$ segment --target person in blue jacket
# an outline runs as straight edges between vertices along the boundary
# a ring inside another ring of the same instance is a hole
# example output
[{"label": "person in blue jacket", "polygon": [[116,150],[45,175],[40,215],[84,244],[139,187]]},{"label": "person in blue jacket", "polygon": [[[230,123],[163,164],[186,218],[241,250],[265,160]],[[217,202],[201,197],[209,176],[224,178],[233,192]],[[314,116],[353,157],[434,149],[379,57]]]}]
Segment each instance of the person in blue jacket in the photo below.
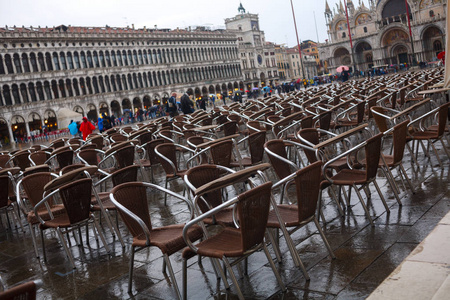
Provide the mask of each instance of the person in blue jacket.
[{"label": "person in blue jacket", "polygon": [[68,126],[68,128],[72,136],[75,138],[78,136],[78,127],[76,123],[72,120],[71,119],[71,123]]}]

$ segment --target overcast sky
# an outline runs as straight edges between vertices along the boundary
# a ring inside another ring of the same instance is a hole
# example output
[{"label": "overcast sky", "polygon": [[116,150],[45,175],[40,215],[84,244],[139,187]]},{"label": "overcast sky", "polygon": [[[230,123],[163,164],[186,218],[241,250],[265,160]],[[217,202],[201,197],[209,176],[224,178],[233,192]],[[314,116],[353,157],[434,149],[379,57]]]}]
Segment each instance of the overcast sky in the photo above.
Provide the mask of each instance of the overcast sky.
[{"label": "overcast sky", "polygon": [[[52,0],[0,0],[0,26],[47,26],[51,27],[63,24],[75,26],[99,26],[124,27],[134,25],[138,28],[145,26],[163,28],[186,28],[190,26],[208,26],[224,28],[224,19],[235,16],[240,2],[242,3],[247,12],[259,14],[260,27],[265,33],[267,41],[294,46],[296,42],[295,32],[290,4],[290,0],[275,0],[271,1],[263,0],[190,0],[78,0],[70,1]],[[325,6],[325,0],[293,0],[300,40],[311,40],[323,42],[327,37],[324,14]],[[334,7],[338,0],[328,0],[330,7]],[[317,24],[317,35],[314,18],[314,13]]]}]

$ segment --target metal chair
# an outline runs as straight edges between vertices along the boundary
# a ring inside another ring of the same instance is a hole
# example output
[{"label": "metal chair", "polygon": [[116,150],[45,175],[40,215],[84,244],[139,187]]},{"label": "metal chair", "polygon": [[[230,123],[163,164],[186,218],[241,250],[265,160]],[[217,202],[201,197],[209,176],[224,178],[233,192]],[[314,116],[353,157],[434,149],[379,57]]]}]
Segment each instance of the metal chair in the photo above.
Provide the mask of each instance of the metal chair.
[{"label": "metal chair", "polygon": [[[264,252],[282,290],[286,290],[285,286],[268,251],[265,240],[264,240],[271,201],[271,182],[267,182],[255,187],[251,184],[253,188],[240,194],[232,199],[210,210],[186,224],[183,230],[183,236],[190,249],[183,250],[183,298],[187,300],[187,259],[196,254],[201,256],[210,257],[213,261],[222,260],[225,265],[236,288],[239,299],[244,299],[235,275],[232,269],[232,265],[239,263],[258,250],[263,248]],[[231,208],[232,206],[235,213],[234,222],[238,228],[226,227],[217,234],[207,234],[204,240],[199,243],[194,245],[192,240],[188,234],[189,230],[206,219],[211,217],[224,209]],[[250,176],[257,174],[258,170],[256,167],[251,170],[247,169],[241,170],[237,172],[215,180],[197,189],[197,198],[234,183],[247,182]],[[229,288],[226,277],[219,263],[215,263],[215,267],[218,269],[221,276],[227,289]]]},{"label": "metal chair", "polygon": [[[112,202],[117,208],[123,220],[133,237],[133,242],[131,248],[129,273],[128,292],[132,293],[132,283],[134,260],[135,252],[153,246],[159,248],[163,254],[165,265],[167,265],[171,279],[176,291],[177,297],[181,300],[181,296],[169,257],[172,254],[187,247],[182,235],[184,224],[175,224],[156,228],[152,226],[147,197],[151,194],[146,189],[162,192],[166,195],[168,194],[178,200],[182,200],[189,207],[191,219],[193,215],[192,207],[189,201],[183,197],[171,191],[150,183],[134,182],[122,184],[113,188],[111,192],[110,198]],[[199,225],[191,228],[186,234],[189,239],[196,240],[202,237],[202,231]]]}]

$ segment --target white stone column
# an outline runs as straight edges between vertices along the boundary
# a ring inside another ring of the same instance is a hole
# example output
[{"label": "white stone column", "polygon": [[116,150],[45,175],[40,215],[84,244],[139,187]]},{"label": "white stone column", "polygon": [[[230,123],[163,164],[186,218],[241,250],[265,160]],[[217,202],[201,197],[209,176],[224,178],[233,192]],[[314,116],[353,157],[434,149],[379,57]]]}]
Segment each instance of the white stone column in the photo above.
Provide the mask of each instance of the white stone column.
[{"label": "white stone column", "polygon": [[28,138],[31,138],[30,130],[29,125],[29,123],[25,121],[25,125]]},{"label": "white stone column", "polygon": [[14,137],[12,129],[10,122],[7,122],[8,131],[9,135],[9,139],[11,144],[14,143],[15,143]]}]

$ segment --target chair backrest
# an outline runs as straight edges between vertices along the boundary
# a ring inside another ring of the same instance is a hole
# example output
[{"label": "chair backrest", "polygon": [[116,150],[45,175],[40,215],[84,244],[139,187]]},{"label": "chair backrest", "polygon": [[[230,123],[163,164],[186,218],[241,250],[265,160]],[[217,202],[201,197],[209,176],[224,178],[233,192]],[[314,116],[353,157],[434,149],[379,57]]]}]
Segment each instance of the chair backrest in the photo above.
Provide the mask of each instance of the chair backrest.
[{"label": "chair backrest", "polygon": [[98,166],[99,161],[98,158],[99,152],[96,151],[96,149],[82,149],[78,154],[78,156],[88,163],[86,164]]},{"label": "chair backrest", "polygon": [[271,196],[271,192],[272,182],[267,182],[238,195],[237,211],[241,234],[241,244],[243,251],[249,250],[263,241],[267,224],[270,206]]},{"label": "chair backrest", "polygon": [[319,115],[319,128],[327,131],[331,128],[330,127],[332,116],[332,111],[327,111],[320,114]]},{"label": "chair backrest", "polygon": [[[176,148],[175,144],[171,143],[163,143],[156,146],[155,149],[158,156],[162,156],[159,160],[163,168],[168,175],[178,171],[178,165],[176,155]],[[164,159],[165,158],[171,161],[175,167],[175,171],[173,168],[171,164]]]},{"label": "chair backrest", "polygon": [[401,162],[403,158],[404,152],[405,147],[406,143],[408,127],[409,120],[406,120],[401,123],[395,126],[394,125],[393,136],[393,163],[396,164]]},{"label": "chair backrest", "polygon": [[[111,192],[115,200],[124,207],[143,221],[150,231],[152,229],[147,198],[147,193],[146,188],[141,182],[131,182],[119,185],[113,188]],[[119,206],[117,207],[122,219],[131,233],[133,237],[142,236],[144,233],[142,228],[137,221]]]},{"label": "chair backrest", "polygon": [[47,152],[41,150],[39,151],[34,152],[30,154],[29,153],[29,158],[34,164],[35,165],[41,165],[45,163],[50,157],[50,154]]},{"label": "chair backrest", "polygon": [[365,108],[366,102],[364,101],[358,103],[356,108],[357,110],[357,120],[358,124],[362,123],[362,122],[364,118],[365,112]]},{"label": "chair backrest", "polygon": [[[37,282],[33,281],[30,281],[13,287],[7,290],[3,291],[0,292],[0,300],[35,300],[36,298],[36,292],[38,288]],[[40,282],[41,286],[42,282]]]},{"label": "chair backrest", "polygon": [[227,140],[212,144],[210,147],[210,152],[213,164],[229,167],[231,163],[233,146],[234,142],[231,140]]},{"label": "chair backrest", "polygon": [[30,153],[27,151],[21,151],[13,155],[13,161],[15,165],[19,167],[22,171],[26,170],[24,169],[31,166],[31,162],[29,161],[28,157]]},{"label": "chair backrest", "polygon": [[446,123],[448,118],[448,112],[450,104],[450,102],[447,103],[442,105],[441,105],[438,112],[438,136],[440,137],[444,134],[445,130]]},{"label": "chair backrest", "polygon": [[7,154],[1,154],[0,157],[0,168],[5,168],[10,166],[8,165],[7,167],[7,162],[10,160],[11,156]]},{"label": "chair backrest", "polygon": [[146,143],[145,146],[144,146],[147,153],[148,158],[151,164],[152,165],[159,164],[160,162],[158,156],[155,152],[155,147],[158,145],[165,143],[165,140],[163,139],[156,139]]},{"label": "chair backrest", "polygon": [[224,135],[226,136],[229,136],[237,133],[239,124],[235,121],[229,121],[223,124]]},{"label": "chair backrest", "polygon": [[[300,137],[306,140],[312,144],[317,145],[319,142],[319,137],[320,135],[317,129],[313,128],[304,128],[306,129],[301,129],[299,132]],[[303,149],[305,154],[309,162],[309,163],[313,163],[317,161],[316,153],[314,151],[304,148]]]},{"label": "chair backrest", "polygon": [[1,175],[0,178],[0,184],[2,187],[0,190],[0,208],[4,208],[4,207],[8,206],[9,192],[9,176],[7,175]]},{"label": "chair backrest", "polygon": [[314,215],[317,209],[317,203],[319,195],[320,189],[321,177],[322,179],[321,173],[322,161],[317,161],[297,171],[294,178],[296,189],[297,198],[298,214],[299,222],[307,219]]},{"label": "chair backrest", "polygon": [[60,140],[56,140],[51,143],[50,146],[51,147],[55,149],[60,148],[65,146],[65,141],[62,139],[58,139]]},{"label": "chair backrest", "polygon": [[[186,178],[191,185],[196,189],[203,185],[216,179],[220,178],[223,171],[214,165],[204,164],[206,165],[200,165],[189,169],[186,173]],[[211,208],[218,206],[222,203],[222,198],[221,191],[218,189],[207,193],[201,197],[207,202],[200,201],[197,203],[199,208],[203,213],[207,211]]]},{"label": "chair backrest", "polygon": [[98,136],[94,136],[90,138],[89,139],[87,142],[90,142],[95,145],[96,149],[102,150],[103,148],[104,140],[103,136],[99,135]]},{"label": "chair backrest", "polygon": [[116,160],[118,169],[128,166],[133,165],[135,156],[135,146],[131,145],[129,145],[119,149],[114,153],[114,157]]},{"label": "chair backrest", "polygon": [[66,149],[68,150],[62,151],[56,154],[56,159],[58,163],[58,164],[61,169],[69,165],[73,164],[74,152],[74,151],[70,149]]},{"label": "chair backrest", "polygon": [[26,168],[22,175],[24,177],[35,173],[44,172],[50,172],[50,166],[46,164],[41,164],[43,165],[39,165]]},{"label": "chair backrest", "polygon": [[[21,184],[29,202],[31,206],[35,206],[43,198],[44,190],[44,186],[53,180],[54,178],[50,172],[40,172],[32,174],[26,176],[22,178]],[[46,206],[42,206],[38,208],[41,211],[47,211]],[[51,199],[47,201],[51,209],[51,207],[54,205]]]},{"label": "chair backrest", "polygon": [[123,142],[128,140],[128,137],[119,133],[116,133],[109,136],[109,138],[111,141],[112,142]]},{"label": "chair backrest", "polygon": [[265,143],[264,148],[270,151],[270,152],[266,151],[272,166],[275,172],[278,177],[278,179],[282,179],[290,175],[291,173],[290,169],[290,165],[283,161],[278,158],[270,153],[271,152],[284,158],[287,159],[287,154],[283,140],[276,139],[278,140],[271,140]]},{"label": "chair backrest", "polygon": [[373,118],[375,121],[380,132],[385,132],[389,129],[388,126],[387,119],[384,117],[377,114],[377,113],[382,114],[384,114],[385,111],[383,107],[379,106],[375,106],[371,108],[372,112]]},{"label": "chair backrest", "polygon": [[83,179],[76,180],[69,183],[60,187],[59,188],[59,193],[62,201],[66,210],[69,220],[71,224],[76,224],[89,218],[90,214],[90,210],[92,189],[92,179],[88,178],[81,178]]},{"label": "chair backrest", "polygon": [[259,132],[257,132],[250,134],[248,138],[249,148],[250,155],[252,164],[256,164],[257,163],[262,162],[264,153],[264,146],[266,135],[267,134],[263,131]]},{"label": "chair backrest", "polygon": [[377,173],[381,152],[382,138],[383,134],[381,133],[374,136],[367,140],[367,143],[365,147],[366,161],[366,180],[369,181],[375,179]]},{"label": "chair backrest", "polygon": [[140,168],[138,165],[131,165],[118,170],[111,174],[112,182],[113,182],[113,186],[116,186],[123,183],[137,181],[137,173]]}]

